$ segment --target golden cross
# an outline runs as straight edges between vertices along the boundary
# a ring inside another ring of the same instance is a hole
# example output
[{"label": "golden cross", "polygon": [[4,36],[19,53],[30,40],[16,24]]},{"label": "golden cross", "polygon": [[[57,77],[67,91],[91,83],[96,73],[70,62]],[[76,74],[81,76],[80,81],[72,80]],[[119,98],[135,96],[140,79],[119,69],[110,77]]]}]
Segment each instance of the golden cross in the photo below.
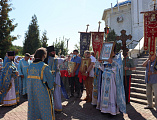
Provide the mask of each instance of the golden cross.
[{"label": "golden cross", "polygon": [[101,22],[99,20],[98,24],[99,22],[98,33],[100,29],[100,26]]},{"label": "golden cross", "polygon": [[33,74],[37,73],[37,69],[36,71],[35,67],[32,67],[34,68],[29,71]]},{"label": "golden cross", "polygon": [[85,25],[87,26],[86,33],[88,30],[88,28],[89,24]]}]

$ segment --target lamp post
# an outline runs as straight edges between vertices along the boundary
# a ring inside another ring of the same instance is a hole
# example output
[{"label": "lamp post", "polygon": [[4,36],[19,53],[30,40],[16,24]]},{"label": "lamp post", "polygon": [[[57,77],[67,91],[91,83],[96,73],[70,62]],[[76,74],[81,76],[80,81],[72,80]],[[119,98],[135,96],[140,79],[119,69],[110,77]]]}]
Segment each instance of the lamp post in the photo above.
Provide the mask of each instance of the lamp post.
[{"label": "lamp post", "polygon": [[106,34],[105,39],[107,43],[107,36],[109,32],[109,28],[107,24],[105,28],[104,27],[105,34],[105,36]]}]

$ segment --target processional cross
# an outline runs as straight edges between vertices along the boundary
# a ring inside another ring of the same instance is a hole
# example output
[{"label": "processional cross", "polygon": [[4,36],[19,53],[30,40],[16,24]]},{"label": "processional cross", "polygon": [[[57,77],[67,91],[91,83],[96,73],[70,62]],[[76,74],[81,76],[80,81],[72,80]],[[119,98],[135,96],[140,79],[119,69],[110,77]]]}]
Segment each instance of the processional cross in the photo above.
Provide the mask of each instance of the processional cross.
[{"label": "processional cross", "polygon": [[126,48],[126,42],[129,38],[130,41],[132,38],[132,36],[130,35],[126,35],[126,30],[121,30],[121,36],[117,36],[116,40],[121,40],[122,42],[122,46],[121,48],[124,52]]},{"label": "processional cross", "polygon": [[[121,30],[121,36],[117,36],[117,40],[121,40],[122,41],[122,45],[121,49],[123,50],[123,55],[126,55],[127,51],[126,44],[126,42],[129,38],[131,41],[132,36],[130,35],[126,35],[126,30]],[[125,86],[127,86],[127,82],[126,73],[126,69],[125,71]],[[124,59],[125,61],[125,68],[126,66],[126,58]]]}]

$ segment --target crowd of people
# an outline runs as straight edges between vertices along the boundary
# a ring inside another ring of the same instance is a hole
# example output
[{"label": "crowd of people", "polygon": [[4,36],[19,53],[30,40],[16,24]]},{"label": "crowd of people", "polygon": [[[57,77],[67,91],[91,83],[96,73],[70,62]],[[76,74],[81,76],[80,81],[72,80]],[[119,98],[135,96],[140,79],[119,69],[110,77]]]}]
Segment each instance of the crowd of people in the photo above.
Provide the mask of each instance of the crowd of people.
[{"label": "crowd of people", "polygon": [[[109,113],[113,115],[119,114],[121,112],[126,114],[126,104],[130,104],[130,92],[131,78],[132,70],[136,70],[133,59],[128,56],[128,51],[123,54],[123,60],[120,53],[115,55],[115,49],[113,50],[110,58],[106,61],[101,61],[100,59],[96,59],[96,55],[94,53],[87,50],[84,52],[84,58],[79,57],[79,50],[74,50],[70,55],[64,56],[57,56],[55,50],[54,46],[50,46],[46,48],[40,48],[35,51],[34,55],[31,55],[27,52],[24,57],[16,56],[15,55],[14,51],[7,52],[3,62],[2,57],[0,60],[0,105],[7,106],[12,106],[18,104],[21,96],[28,100],[28,120],[42,119],[44,120],[55,119],[55,114],[59,113],[62,109],[61,92],[66,99],[74,97],[80,99],[84,90],[86,91],[86,97],[81,99],[82,100],[92,104],[92,105],[96,105],[96,109],[98,109],[103,113]],[[153,68],[154,64],[156,64],[156,55],[152,56],[146,61],[142,64],[147,68],[146,71],[147,95],[148,99],[148,105],[146,108],[153,109],[152,98],[152,90],[154,91],[155,99],[155,106],[157,109],[157,99],[156,86],[157,82],[155,77],[157,75]],[[75,66],[70,76],[61,76],[60,71],[60,66],[66,62],[74,62]],[[83,80],[80,76],[80,70],[82,63],[84,59],[90,59],[90,63],[84,74]],[[149,66],[153,66],[151,67],[149,71]]]}]

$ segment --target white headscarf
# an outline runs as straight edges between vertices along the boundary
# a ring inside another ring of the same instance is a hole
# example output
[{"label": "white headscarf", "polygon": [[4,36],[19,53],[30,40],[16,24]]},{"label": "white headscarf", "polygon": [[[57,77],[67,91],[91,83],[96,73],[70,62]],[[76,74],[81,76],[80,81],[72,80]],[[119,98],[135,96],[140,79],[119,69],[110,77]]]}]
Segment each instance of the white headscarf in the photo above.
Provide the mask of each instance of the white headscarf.
[{"label": "white headscarf", "polygon": [[18,60],[16,59],[20,56],[15,56],[15,60]]}]

